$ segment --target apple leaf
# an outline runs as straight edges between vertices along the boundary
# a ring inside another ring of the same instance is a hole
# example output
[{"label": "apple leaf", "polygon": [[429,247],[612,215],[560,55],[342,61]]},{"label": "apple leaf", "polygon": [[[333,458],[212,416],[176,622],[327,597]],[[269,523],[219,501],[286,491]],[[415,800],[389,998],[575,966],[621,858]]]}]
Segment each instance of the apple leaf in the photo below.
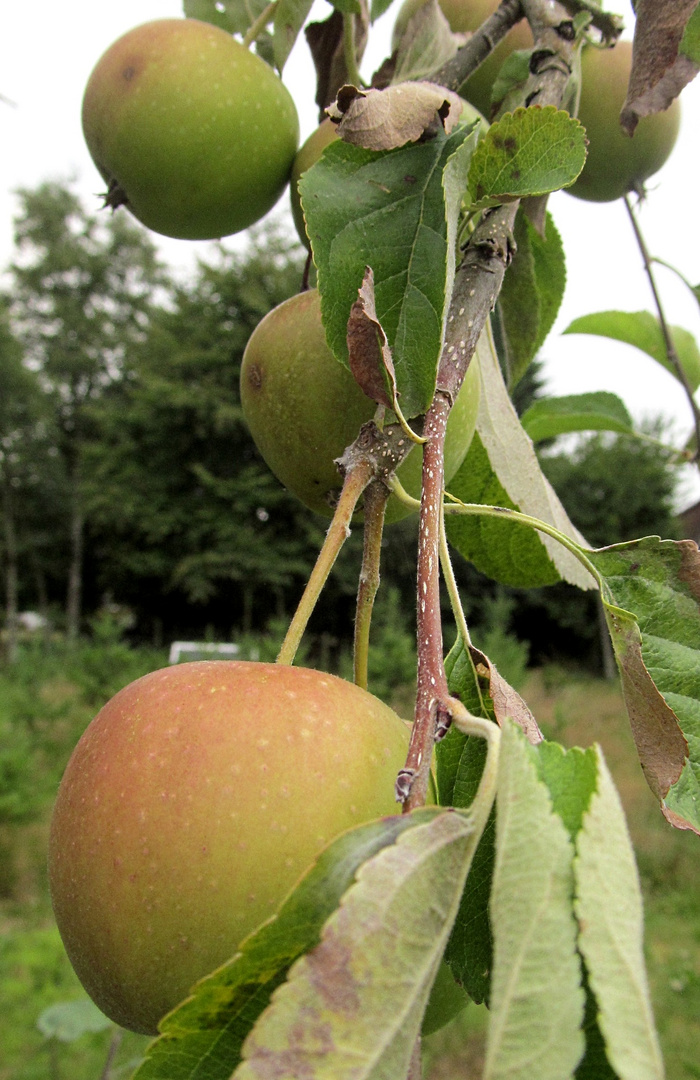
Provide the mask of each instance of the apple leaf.
[{"label": "apple leaf", "polygon": [[679,53],[692,61],[700,68],[700,4],[696,4],[685,27],[679,47]]},{"label": "apple leaf", "polygon": [[396,60],[393,78],[396,82],[427,77],[438,70],[456,54],[460,41],[452,32],[448,21],[436,0],[429,0],[417,9],[408,22],[396,49]]},{"label": "apple leaf", "polygon": [[440,126],[449,136],[457,125],[464,104],[458,94],[434,83],[413,81],[394,84],[381,90],[375,89],[359,90],[353,86],[342,88],[335,104],[327,111],[338,126],[338,135],[348,143],[370,150],[393,150],[432,136]]},{"label": "apple leaf", "polygon": [[647,782],[659,799],[664,816],[675,826],[700,832],[700,554],[693,540],[663,541],[655,536],[586,553],[604,580],[603,599],[608,626],[621,675],[623,691],[637,749]]},{"label": "apple leaf", "polygon": [[[495,850],[495,817],[492,813],[477,848],[467,880],[445,955],[455,976],[476,1002],[488,1000],[492,958],[492,941],[488,909]],[[524,701],[502,678],[486,656],[473,646],[466,649],[459,638],[445,660],[449,691],[459,697],[471,713],[503,723],[507,715],[519,723],[532,743],[543,739],[535,720]],[[465,735],[453,728],[436,747],[436,775],[439,803],[467,809],[475,797],[482,774],[486,753],[485,740]]]},{"label": "apple leaf", "polygon": [[633,852],[620,800],[600,749],[592,751],[597,758],[597,782],[577,835],[574,868],[576,888],[575,910],[579,925],[578,945],[586,966],[588,982],[598,1006],[598,1026],[604,1039],[607,1058],[619,1080],[663,1080],[664,1069],[655,1029],[643,956],[643,919],[641,891]]},{"label": "apple leaf", "polygon": [[402,410],[407,419],[425,412],[432,398],[446,319],[446,286],[454,275],[455,246],[449,243],[459,214],[459,204],[445,193],[442,172],[466,174],[478,134],[460,126],[449,137],[439,130],[434,139],[384,152],[364,150],[339,140],[328,147],[319,161],[303,174],[299,189],[318,274],[323,320],[330,348],[341,362],[348,364],[346,330],[349,313],[369,265],[374,273],[376,313],[391,348]]},{"label": "apple leaf", "polygon": [[539,398],[521,417],[521,424],[534,443],[572,432],[594,430],[612,431],[633,434],[633,422],[625,405],[617,395],[602,391],[554,398]]},{"label": "apple leaf", "polygon": [[37,1028],[45,1038],[54,1038],[62,1042],[73,1042],[86,1033],[97,1033],[115,1026],[88,997],[75,1000],[55,1003],[42,1011],[36,1022]]},{"label": "apple leaf", "polygon": [[[579,543],[585,543],[570,521],[554,491],[542,472],[531,441],[521,425],[507,391],[490,334],[481,334],[477,348],[482,378],[482,390],[477,421],[477,430],[464,462],[449,484],[449,492],[463,502],[500,506],[521,511],[548,522]],[[503,583],[528,587],[552,583],[562,578],[583,589],[592,588],[593,580],[577,559],[556,541],[521,524],[495,517],[448,513],[447,534],[451,543],[483,572]]]},{"label": "apple leaf", "polygon": [[[668,358],[661,328],[657,319],[647,311],[634,312],[602,311],[577,318],[564,330],[564,334],[581,333],[607,337],[627,343],[646,353],[667,369],[674,377],[678,377],[675,368]],[[700,352],[693,336],[685,329],[678,327],[669,327],[679,360],[692,389],[696,390],[700,384]]]},{"label": "apple leaf", "polygon": [[507,113],[491,126],[474,153],[468,179],[468,196],[473,210],[493,206],[524,197],[544,194],[572,185],[584,167],[586,155],[586,140],[583,126],[566,112],[553,106],[518,108],[512,113]]},{"label": "apple leaf", "polygon": [[232,34],[244,35],[254,21],[263,11],[267,5],[266,0],[183,0],[183,10],[186,17],[193,18],[210,23]]},{"label": "apple leaf", "polygon": [[273,989],[283,981],[292,962],[318,943],[324,922],[336,908],[342,895],[352,883],[361,864],[388,845],[394,844],[401,833],[434,818],[434,809],[384,819],[361,826],[340,836],[321,855],[280,908],[278,914],[246,939],[235,958],[195,985],[192,996],[161,1020],[159,1038],[149,1046],[146,1059],[135,1073],[134,1080],[228,1080],[241,1058],[241,1045],[260,1013],[268,1005]]},{"label": "apple leaf", "polygon": [[535,1077],[539,1080],[557,1080],[571,1077],[585,1049],[582,1026],[585,1000],[580,959],[577,952],[577,927],[572,908],[574,847],[568,831],[552,804],[548,788],[538,775],[538,753],[514,724],[506,722],[502,734],[496,812],[496,852],[490,910],[494,945],[494,957],[484,1080],[510,1080]]},{"label": "apple leaf", "polygon": [[550,215],[546,215],[545,236],[541,235],[521,210],[516,217],[514,236],[517,247],[516,253],[505,277],[498,301],[504,340],[508,385],[512,388],[520,379],[544,342],[553,324],[563,297],[566,281],[565,258],[560,236]]},{"label": "apple leaf", "polygon": [[241,1063],[231,1080],[253,1080],[264,1077],[304,1077],[308,1080],[334,1080],[352,1076],[354,1080],[378,1080],[406,1076],[432,984],[437,973],[478,837],[470,817],[458,811],[435,811],[431,821],[404,832],[395,843],[361,865],[355,884],[346,892],[337,911],[326,922],[319,945],[296,962],[246,1040]]},{"label": "apple leaf", "polygon": [[292,49],[312,7],[313,0],[277,0],[274,13],[273,24],[273,50],[274,62],[277,69],[281,73]]}]

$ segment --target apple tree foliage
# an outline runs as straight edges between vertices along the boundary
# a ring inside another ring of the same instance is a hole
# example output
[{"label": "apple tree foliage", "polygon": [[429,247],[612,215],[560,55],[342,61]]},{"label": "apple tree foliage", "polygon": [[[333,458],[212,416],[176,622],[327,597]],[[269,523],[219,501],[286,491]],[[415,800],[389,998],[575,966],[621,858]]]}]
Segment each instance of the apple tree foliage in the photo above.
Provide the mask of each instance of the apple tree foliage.
[{"label": "apple tree foliage", "polygon": [[[536,719],[470,636],[451,569],[450,548],[498,582],[530,588],[562,581],[600,594],[642,769],[670,825],[700,833],[700,558],[696,543],[648,537],[594,550],[572,524],[538,462],[532,440],[586,429],[630,432],[632,423],[622,403],[607,393],[538,403],[520,421],[509,396],[552,326],[564,288],[564,252],[546,206],[548,193],[572,185],[585,165],[586,133],[574,116],[579,53],[584,37],[612,45],[621,25],[594,0],[507,0],[467,42],[451,34],[434,3],[410,21],[395,53],[368,87],[360,85],[357,63],[372,22],[389,4],[339,0],[327,22],[305,26],[318,74],[318,104],[329,108],[340,136],[302,177],[300,189],[328,344],[378,404],[375,420],[344,453],[344,487],[321,554],[280,652],[279,663],[292,663],[310,614],[364,491],[365,551],[358,596],[355,679],[366,682],[365,645],[379,560],[383,509],[392,490],[394,470],[416,441],[425,440],[417,563],[417,699],[410,748],[396,788],[405,813],[348,832],[328,847],[271,920],[248,937],[232,960],[197,984],[190,998],[166,1017],[137,1074],[138,1080],[298,1077],[310,1080],[413,1080],[420,1075],[420,1037],[433,984],[445,974],[490,1008],[484,1080],[569,1080],[583,1077],[658,1080],[664,1076],[644,966],[639,882],[621,805],[599,746],[568,750],[542,739]],[[281,70],[311,6],[297,0],[247,6],[237,0],[185,0],[185,13],[247,37]],[[697,347],[683,331],[669,330],[662,317],[604,312],[577,321],[569,331],[603,334],[635,344],[666,365],[692,392],[698,384]],[[510,26],[525,16],[535,44],[498,82],[491,126],[460,125],[457,91]],[[446,417],[470,363],[478,363],[482,381],[477,431],[461,467],[444,492],[442,458]],[[667,71],[657,51],[642,70],[658,92],[653,101],[633,94],[628,109],[656,112],[665,93],[674,97],[698,59],[695,19]],[[680,31],[639,0],[637,26],[667,45]],[[452,603],[458,641],[444,660],[439,593],[441,575]],[[433,766],[440,805],[423,807]]]}]

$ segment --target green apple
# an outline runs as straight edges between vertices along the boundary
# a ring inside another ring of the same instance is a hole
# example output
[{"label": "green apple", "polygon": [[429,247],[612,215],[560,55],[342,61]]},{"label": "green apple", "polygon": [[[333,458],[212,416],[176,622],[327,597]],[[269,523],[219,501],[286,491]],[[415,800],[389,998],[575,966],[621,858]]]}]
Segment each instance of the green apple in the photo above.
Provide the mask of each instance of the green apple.
[{"label": "green apple", "polygon": [[575,184],[566,189],[568,193],[582,199],[600,202],[612,201],[631,191],[638,191],[646,180],[659,170],[668,158],[676,142],[680,121],[680,106],[677,100],[664,112],[642,118],[631,138],[620,127],[620,115],[626,96],[632,60],[632,43],[620,42],[612,49],[601,50],[589,46],[583,51],[581,96],[578,116],[585,127],[589,143],[587,161]]},{"label": "green apple", "polygon": [[[479,68],[461,88],[460,92],[488,119],[491,114],[491,89],[501,66],[513,50],[532,49],[534,43],[528,20],[522,19],[503,39]],[[473,33],[497,8],[501,0],[439,0],[439,5],[453,32],[458,33]],[[404,0],[396,19],[391,46],[396,47],[411,17],[422,7],[426,0]]]},{"label": "green apple", "polygon": [[[327,343],[321,319],[319,293],[313,289],[290,298],[267,314],[251,335],[244,354],[241,369],[241,400],[245,418],[261,455],[277,478],[310,509],[329,517],[342,483],[335,461],[355,439],[362,424],[374,417],[377,405],[363,393],[349,370],[335,359]],[[481,389],[479,368],[474,362],[470,367],[448,421],[445,451],[445,476],[448,482],[462,463],[473,436]],[[408,492],[418,499],[421,490],[422,450],[417,446],[397,471],[397,476]],[[388,502],[386,520],[392,522],[410,513],[395,497]]]},{"label": "green apple", "polygon": [[60,785],[51,823],[49,858],[51,896],[60,933],[76,973],[95,1003],[116,1022],[135,1031],[154,1034],[159,1020],[186,996],[193,983],[231,957],[242,939],[275,913],[285,896],[323,848],[342,831],[380,816],[395,814],[394,783],[408,748],[408,726],[382,702],[353,684],[316,670],[254,662],[207,661],[183,664],[153,672],[124,688],[104,706],[80,739]]},{"label": "green apple", "polygon": [[222,29],[194,19],[161,19],[136,27],[117,40],[101,57],[89,78],[82,105],[83,132],[92,158],[109,187],[108,205],[125,205],[143,224],[163,235],[189,239],[217,238],[245,229],[265,215],[279,198],[288,180],[298,141],[298,118],[292,97],[271,68]]}]

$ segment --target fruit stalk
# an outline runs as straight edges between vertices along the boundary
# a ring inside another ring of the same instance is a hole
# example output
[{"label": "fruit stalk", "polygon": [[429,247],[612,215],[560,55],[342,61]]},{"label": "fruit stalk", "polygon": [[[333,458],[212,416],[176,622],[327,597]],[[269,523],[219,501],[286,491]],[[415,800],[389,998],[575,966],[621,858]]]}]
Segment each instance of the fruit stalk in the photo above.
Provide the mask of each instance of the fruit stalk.
[{"label": "fruit stalk", "polygon": [[363,557],[358,586],[354,635],[354,682],[364,689],[368,689],[369,636],[373,606],[380,581],[380,559],[385,510],[390,491],[382,481],[373,481],[364,491],[364,522]]},{"label": "fruit stalk", "polygon": [[347,471],[336,509],[321,550],[289,627],[277,658],[279,664],[292,664],[310,617],[343,544],[350,534],[350,523],[358,501],[365,488],[372,478],[372,467],[369,461],[360,460]]}]

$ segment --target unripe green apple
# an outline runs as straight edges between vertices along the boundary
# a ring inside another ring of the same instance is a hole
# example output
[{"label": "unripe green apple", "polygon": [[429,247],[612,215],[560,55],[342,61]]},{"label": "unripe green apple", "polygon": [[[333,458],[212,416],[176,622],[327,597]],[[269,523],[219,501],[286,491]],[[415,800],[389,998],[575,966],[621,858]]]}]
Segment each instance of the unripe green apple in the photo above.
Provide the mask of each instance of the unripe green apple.
[{"label": "unripe green apple", "polygon": [[221,29],[196,19],[161,19],[136,27],[117,40],[101,57],[88,80],[82,107],[83,132],[92,158],[109,187],[108,204],[125,205],[143,224],[164,235],[189,239],[218,238],[246,228],[268,213],[287,184],[298,141],[298,118],[292,97],[269,65]]},{"label": "unripe green apple", "polygon": [[342,831],[380,816],[395,814],[394,782],[408,748],[408,726],[384,704],[357,686],[323,672],[282,665],[247,662],[206,661],[179,665],[154,672],[127,686],[106,704],[80,739],[61,782],[51,822],[49,865],[51,893],[58,927],[75,971],[92,999],[114,1021],[137,1032],[154,1033],[160,1018],[186,996],[193,983],[230,958],[243,938],[274,914],[285,896],[325,846]]},{"label": "unripe green apple", "polygon": [[675,144],[680,122],[680,105],[676,98],[668,110],[641,119],[631,139],[620,127],[620,115],[626,96],[632,61],[632,43],[624,41],[617,44],[614,49],[600,50],[589,46],[583,51],[581,96],[578,116],[585,127],[589,142],[587,161],[575,184],[565,190],[570,194],[586,200],[602,202],[613,201],[631,191],[639,191],[643,182],[659,170],[668,158]]},{"label": "unripe green apple", "polygon": [[[460,92],[488,119],[491,113],[491,90],[500,68],[509,55],[516,50],[532,49],[534,44],[528,21],[522,19],[503,39],[479,68],[461,88]],[[453,33],[473,33],[497,8],[501,0],[439,0],[439,5]],[[422,7],[426,0],[405,0],[396,17],[392,42],[395,49],[411,17]]]},{"label": "unripe green apple", "polygon": [[[309,508],[328,517],[341,486],[341,477],[334,462],[355,439],[362,424],[373,418],[377,405],[363,393],[349,370],[335,359],[327,343],[321,318],[319,293],[314,289],[291,298],[267,314],[251,335],[244,354],[241,369],[241,399],[244,415],[259,451],[275,476]],[[474,433],[481,388],[479,366],[472,362],[448,421],[445,449],[445,476],[448,481],[461,465]],[[420,497],[422,464],[422,448],[416,447],[397,471],[397,477],[411,496]],[[396,521],[410,512],[392,496],[387,506],[386,521]]]}]

